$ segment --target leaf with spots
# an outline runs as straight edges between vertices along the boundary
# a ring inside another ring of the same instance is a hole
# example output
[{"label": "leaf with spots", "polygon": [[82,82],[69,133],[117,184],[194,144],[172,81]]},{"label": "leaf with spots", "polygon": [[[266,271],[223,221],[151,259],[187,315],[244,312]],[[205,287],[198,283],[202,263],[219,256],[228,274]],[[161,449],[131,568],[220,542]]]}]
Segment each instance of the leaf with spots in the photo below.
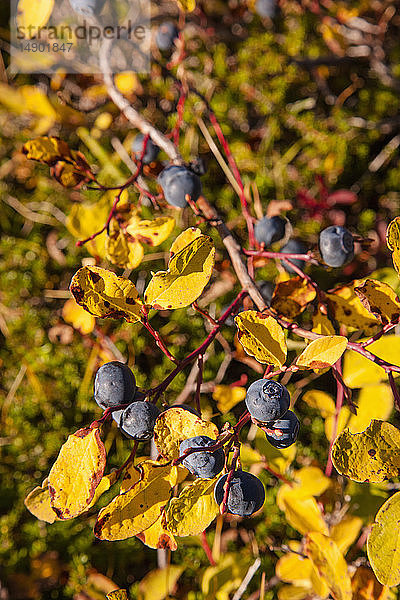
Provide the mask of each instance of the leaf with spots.
[{"label": "leaf with spots", "polygon": [[329,367],[335,364],[338,359],[342,356],[347,346],[348,340],[343,336],[337,336],[326,336],[312,341],[298,357],[296,361],[296,365],[301,368],[318,369]]},{"label": "leaf with spots", "polygon": [[141,533],[150,527],[159,518],[171,495],[172,489],[176,484],[178,479],[178,472],[177,467],[154,461],[145,461],[136,466],[140,473],[140,479],[130,488],[125,492],[117,496],[104,508],[100,512],[94,530],[96,537],[103,540],[113,541],[126,539]]},{"label": "leaf with spots", "polygon": [[116,222],[112,222],[105,243],[107,259],[112,263],[121,268],[136,269],[142,262],[144,255],[144,250],[142,244],[136,239],[127,237]]},{"label": "leaf with spots", "polygon": [[205,435],[215,440],[218,435],[218,429],[213,423],[205,421],[196,415],[180,407],[172,407],[162,413],[157,419],[154,430],[154,438],[155,444],[160,454],[169,460],[178,458],[179,454],[179,446],[183,440],[200,435]]},{"label": "leaf with spots", "polygon": [[326,294],[327,301],[330,312],[338,323],[345,326],[349,332],[356,330],[361,330],[369,335],[376,331],[379,322],[363,305],[360,299],[355,292],[355,288],[362,284],[362,281],[357,280],[347,285],[339,287]]},{"label": "leaf with spots", "polygon": [[387,228],[386,235],[387,245],[389,249],[392,253],[393,264],[398,274],[400,274],[400,217],[396,216],[389,224]]},{"label": "leaf with spots", "polygon": [[316,292],[313,286],[303,278],[297,276],[285,281],[278,283],[275,288],[271,302],[271,307],[280,314],[290,319],[292,319],[305,310],[308,304],[314,300],[316,296]]},{"label": "leaf with spots", "polygon": [[172,498],[166,514],[166,520],[169,530],[175,535],[182,537],[192,535],[198,535],[205,530],[219,513],[219,508],[214,498],[214,489],[217,478],[211,479],[202,479],[198,478],[192,483],[183,488],[178,498]]},{"label": "leaf with spots", "polygon": [[331,451],[332,462],[338,472],[354,481],[378,483],[398,476],[400,471],[400,431],[389,423],[373,419],[369,427],[361,433],[352,434],[349,430],[345,430],[336,438]]},{"label": "leaf with spots", "polygon": [[51,524],[55,522],[58,518],[51,506],[50,499],[50,495],[48,487],[48,477],[43,481],[42,485],[35,488],[26,496],[24,503],[27,509],[38,519]]},{"label": "leaf with spots", "polygon": [[129,322],[133,322],[140,321],[141,317],[140,313],[142,304],[137,291],[133,283],[128,279],[118,276],[111,271],[95,266],[88,266],[80,269],[73,277],[70,286],[70,290],[78,304],[85,308],[88,312],[97,317],[125,318]]},{"label": "leaf with spots", "polygon": [[60,160],[65,160],[68,162],[73,162],[71,151],[67,143],[56,137],[39,137],[25,143],[22,150],[28,159],[35,160],[49,165],[53,165]]},{"label": "leaf with spots", "polygon": [[376,515],[372,529],[367,542],[367,554],[372,568],[379,582],[384,585],[390,586],[396,586],[400,584],[400,532],[399,528],[400,512],[400,492],[396,492],[383,504]]},{"label": "leaf with spots", "polygon": [[68,437],[67,441],[63,445],[57,459],[49,474],[49,489],[52,508],[60,519],[70,519],[84,512],[90,504],[101,481],[106,463],[106,452],[98,429],[91,429],[87,427],[79,430]]},{"label": "leaf with spots", "polygon": [[166,522],[165,512],[163,512],[160,517],[147,529],[136,536],[148,547],[156,549],[168,549],[174,552],[177,548],[177,543],[173,535],[169,529]]},{"label": "leaf with spots", "polygon": [[185,230],[179,234],[172,244],[170,250],[171,255],[176,254],[197,238],[202,235],[201,229],[194,227],[192,227]]},{"label": "leaf with spots", "polygon": [[400,317],[400,301],[396,293],[388,284],[372,279],[366,279],[362,285],[354,288],[355,292],[360,299],[364,307],[371,313],[384,325],[391,322],[397,322]]},{"label": "leaf with spots", "polygon": [[235,317],[235,322],[238,328],[238,338],[246,353],[253,357],[259,362],[265,364],[270,364],[280,368],[286,360],[287,350],[283,329],[273,317],[264,315],[256,311],[251,310],[244,311]]},{"label": "leaf with spots", "polygon": [[155,247],[163,243],[171,234],[175,226],[175,219],[172,217],[160,217],[153,220],[144,220],[132,219],[128,224],[126,230],[128,234],[139,242]]},{"label": "leaf with spots", "polygon": [[188,306],[198,298],[211,277],[214,261],[215,248],[211,239],[207,236],[201,235],[195,239],[177,253],[173,255],[169,262],[167,271],[160,271],[154,274],[145,292],[145,302],[156,309],[175,309]]}]

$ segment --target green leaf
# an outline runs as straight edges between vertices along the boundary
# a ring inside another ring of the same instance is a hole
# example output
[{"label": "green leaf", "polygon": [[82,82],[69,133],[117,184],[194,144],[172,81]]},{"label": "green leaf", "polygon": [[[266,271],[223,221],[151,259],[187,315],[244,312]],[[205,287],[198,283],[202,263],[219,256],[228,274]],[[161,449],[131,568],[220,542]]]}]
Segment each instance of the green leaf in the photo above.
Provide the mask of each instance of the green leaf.
[{"label": "green leaf", "polygon": [[400,531],[399,527],[400,515],[400,491],[393,495],[382,505],[375,518],[375,522],[373,526],[367,542],[367,554],[372,568],[379,582],[384,585],[390,586],[396,586],[400,584]]}]

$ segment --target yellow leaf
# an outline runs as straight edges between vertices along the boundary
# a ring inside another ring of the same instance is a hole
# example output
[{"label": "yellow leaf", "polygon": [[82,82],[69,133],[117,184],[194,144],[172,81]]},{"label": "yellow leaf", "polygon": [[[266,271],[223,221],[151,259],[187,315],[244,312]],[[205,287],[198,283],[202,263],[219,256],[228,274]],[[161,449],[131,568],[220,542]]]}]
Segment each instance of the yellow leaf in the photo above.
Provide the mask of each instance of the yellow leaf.
[{"label": "yellow leaf", "polygon": [[388,248],[392,251],[392,258],[394,266],[398,274],[400,273],[400,217],[396,217],[389,223],[386,234],[387,244]]},{"label": "yellow leaf", "polygon": [[[146,462],[145,469],[147,464],[156,466],[162,464],[162,461],[152,461],[148,458],[144,457],[135,458],[135,462],[128,465],[124,473],[120,488],[120,493],[123,493],[127,491],[143,477],[143,468],[139,466]],[[189,473],[187,469],[181,465],[177,465],[172,472],[172,476],[176,478],[175,484],[179,484],[185,480]],[[168,460],[164,463],[167,464]]]},{"label": "yellow leaf", "polygon": [[160,217],[153,220],[143,220],[129,224],[126,229],[128,234],[132,236],[141,242],[151,246],[158,246],[164,242],[171,234],[175,226],[175,219],[172,217]]},{"label": "yellow leaf", "polygon": [[[111,206],[110,196],[104,195],[97,203],[80,203],[73,204],[69,214],[66,219],[66,227],[75,238],[82,240],[87,238],[102,228],[107,219]],[[105,243],[107,235],[105,231],[93,240],[85,244],[85,248],[94,256],[105,258],[106,254]]]},{"label": "yellow leaf", "polygon": [[26,507],[34,516],[40,520],[51,524],[58,519],[51,506],[50,499],[50,495],[48,487],[48,477],[43,481],[42,485],[35,488],[26,496],[24,503]]},{"label": "yellow leaf", "polygon": [[317,467],[310,466],[308,467],[304,467],[295,472],[296,491],[299,496],[319,496],[331,486],[331,480],[325,476],[321,469]]},{"label": "yellow leaf", "polygon": [[78,305],[74,299],[70,297],[65,303],[62,310],[62,316],[64,320],[68,323],[72,324],[72,326],[83,334],[88,334],[92,332],[95,326],[95,318],[90,314]]},{"label": "yellow leaf", "polygon": [[157,419],[154,431],[154,438],[155,444],[160,454],[169,460],[177,459],[179,455],[179,446],[183,440],[200,435],[205,435],[215,440],[218,435],[218,429],[213,423],[204,421],[196,415],[180,407],[173,407],[161,413]]},{"label": "yellow leaf", "polygon": [[188,306],[198,298],[211,277],[214,261],[215,250],[212,240],[207,236],[201,235],[190,243],[177,253],[173,255],[168,264],[168,271],[160,271],[154,274],[145,292],[145,302],[156,309],[174,309]]},{"label": "yellow leaf", "polygon": [[400,531],[399,527],[400,513],[400,492],[396,492],[382,505],[376,516],[371,532],[367,541],[367,554],[372,568],[379,582],[384,585],[390,586],[396,586],[400,584]]},{"label": "yellow leaf", "polygon": [[70,290],[78,304],[84,307],[88,312],[97,317],[125,318],[129,322],[133,323],[140,320],[140,313],[142,304],[137,291],[133,283],[128,279],[118,276],[111,271],[95,266],[82,267],[73,277],[70,286]]},{"label": "yellow leaf", "polygon": [[384,325],[390,322],[398,321],[400,317],[400,301],[396,293],[388,284],[372,279],[366,279],[362,285],[354,288],[355,292],[360,299],[364,307],[371,313]]},{"label": "yellow leaf", "polygon": [[117,481],[116,471],[112,471],[109,475],[103,476],[99,484],[96,488],[94,495],[90,503],[87,508],[87,510],[93,507],[97,502],[101,496],[103,494],[110,489],[110,487]]},{"label": "yellow leaf", "polygon": [[123,94],[132,94],[136,89],[139,85],[137,74],[131,71],[125,71],[127,72],[116,73],[114,77],[114,82],[118,90]]},{"label": "yellow leaf", "polygon": [[145,461],[137,466],[141,473],[141,478],[127,491],[117,496],[104,508],[100,512],[94,530],[95,535],[100,539],[112,541],[126,539],[142,532],[151,526],[159,518],[164,507],[170,499],[171,491],[177,481],[177,468],[167,464],[158,463],[154,461]]},{"label": "yellow leaf", "polygon": [[166,514],[166,518],[168,527],[173,534],[182,537],[192,535],[198,535],[204,531],[219,513],[219,508],[214,499],[214,489],[217,478],[211,480],[198,478],[192,483],[184,488],[181,492],[178,498],[172,498]]},{"label": "yellow leaf", "polygon": [[171,255],[176,254],[179,252],[197,238],[202,236],[202,233],[200,229],[195,227],[192,227],[185,230],[180,234],[178,236],[174,241],[171,246],[170,251]]},{"label": "yellow leaf", "polygon": [[306,586],[294,585],[285,585],[281,587],[278,591],[278,600],[303,600],[308,599],[313,591],[312,587],[310,582],[310,584]]},{"label": "yellow leaf", "polygon": [[165,513],[163,512],[161,516],[149,528],[137,535],[138,538],[146,545],[151,548],[158,549],[168,549],[174,552],[177,548],[177,543],[174,536],[168,528],[166,522]]},{"label": "yellow leaf", "polygon": [[312,408],[318,409],[320,411],[323,418],[327,418],[327,417],[335,414],[335,404],[331,396],[325,392],[318,390],[310,390],[305,393],[302,397],[303,402],[304,401]]},{"label": "yellow leaf", "polygon": [[255,439],[255,445],[257,449],[271,468],[281,474],[285,473],[290,465],[293,461],[296,455],[296,443],[287,448],[281,449],[276,448],[267,442],[264,432],[260,429],[258,427]]},{"label": "yellow leaf", "polygon": [[390,478],[398,476],[400,465],[400,431],[389,423],[376,420],[372,420],[370,425],[364,432],[353,434],[346,430],[337,437],[333,445],[331,453],[332,461],[337,471],[355,481],[378,483]]},{"label": "yellow leaf", "polygon": [[282,328],[274,318],[252,310],[248,310],[241,313],[235,317],[235,322],[238,328],[238,337],[240,342],[247,354],[256,358],[257,362],[274,365],[280,368],[286,360],[287,350],[284,333]]},{"label": "yellow leaf", "polygon": [[214,389],[212,397],[217,403],[218,410],[223,414],[227,413],[235,406],[240,402],[243,401],[246,395],[246,389],[242,387],[238,386],[232,387],[225,385],[216,385]]},{"label": "yellow leaf", "polygon": [[389,598],[388,589],[378,582],[372,570],[366,566],[359,566],[352,577],[352,582],[353,600],[385,600]]},{"label": "yellow leaf", "polygon": [[335,542],[341,552],[345,555],[350,547],[357,539],[363,523],[362,519],[358,517],[350,515],[346,515],[339,523],[331,527],[330,536]]},{"label": "yellow leaf", "polygon": [[139,585],[139,600],[162,600],[172,594],[179,578],[184,570],[184,567],[174,565],[170,565],[162,569],[156,569],[149,572],[141,581]]},{"label": "yellow leaf", "polygon": [[49,165],[53,165],[59,160],[72,160],[71,152],[67,143],[55,137],[39,137],[25,143],[22,150],[28,159],[36,160]]},{"label": "yellow leaf", "polygon": [[[378,383],[383,380],[387,380],[387,376],[383,368],[375,364],[367,358],[356,352],[351,350],[347,350],[344,355],[343,376],[344,381],[348,387],[353,388],[363,387],[367,385]],[[368,350],[377,356],[397,366],[400,366],[400,337],[396,335],[385,335],[368,346]],[[394,373],[395,378],[398,373]]]},{"label": "yellow leaf", "polygon": [[107,259],[114,264],[121,268],[136,269],[142,261],[144,256],[144,250],[142,245],[137,239],[129,239],[120,228],[118,224],[117,226],[111,226],[109,236],[107,234],[105,246]]},{"label": "yellow leaf", "polygon": [[332,439],[332,437],[336,437],[343,431],[348,427],[349,421],[351,417],[351,412],[347,406],[343,406],[339,412],[336,423],[336,431],[335,428],[335,416],[328,416],[325,421],[324,428],[326,437],[330,442]]},{"label": "yellow leaf", "polygon": [[107,600],[129,600],[129,598],[126,590],[124,589],[119,589],[111,592],[106,595]]},{"label": "yellow leaf", "polygon": [[288,484],[284,484],[280,488],[277,495],[277,502],[278,506],[285,514],[286,519],[291,526],[301,533],[305,534],[311,531],[318,531],[324,534],[328,535],[328,528],[324,520],[320,509],[317,503],[313,497],[307,497],[303,496],[299,488],[291,488]]},{"label": "yellow leaf", "polygon": [[319,310],[312,316],[312,331],[321,335],[330,336],[335,335],[335,331],[333,326],[331,322],[328,317]]},{"label": "yellow leaf", "polygon": [[332,366],[343,354],[347,346],[348,340],[343,336],[338,336],[326,336],[312,341],[298,357],[296,361],[296,365],[303,368],[321,369]]},{"label": "yellow leaf", "polygon": [[177,2],[180,8],[185,12],[192,12],[196,7],[196,0],[177,0]]},{"label": "yellow leaf", "polygon": [[52,13],[54,5],[54,0],[19,0],[17,8],[16,23],[17,21],[18,35],[28,39],[36,36],[38,32],[38,28],[46,25]]},{"label": "yellow leaf", "polygon": [[326,298],[328,302],[329,309],[338,323],[347,327],[348,331],[362,330],[367,334],[371,334],[375,331],[378,324],[377,320],[362,304],[359,298],[353,289],[362,283],[359,279],[350,284],[337,288],[330,293],[326,294]]},{"label": "yellow leaf", "polygon": [[275,288],[271,303],[271,308],[272,308],[289,319],[292,319],[305,310],[308,304],[314,300],[316,296],[316,292],[313,286],[303,278],[297,276],[286,281],[278,283]]},{"label": "yellow leaf", "polygon": [[292,552],[289,552],[279,559],[276,565],[276,575],[283,581],[289,583],[295,583],[301,586],[311,586],[311,581],[310,583],[312,568],[312,564],[310,560]]},{"label": "yellow leaf", "polygon": [[305,547],[305,552],[317,569],[319,574],[326,582],[335,600],[352,600],[351,580],[347,572],[347,564],[342,554],[333,540],[319,532],[312,532],[307,535]]},{"label": "yellow leaf", "polygon": [[67,519],[75,517],[86,510],[94,497],[95,491],[102,478],[106,462],[106,452],[98,429],[83,428],[68,437],[67,441],[63,445],[55,462],[49,474],[49,488],[52,508],[60,519]]}]

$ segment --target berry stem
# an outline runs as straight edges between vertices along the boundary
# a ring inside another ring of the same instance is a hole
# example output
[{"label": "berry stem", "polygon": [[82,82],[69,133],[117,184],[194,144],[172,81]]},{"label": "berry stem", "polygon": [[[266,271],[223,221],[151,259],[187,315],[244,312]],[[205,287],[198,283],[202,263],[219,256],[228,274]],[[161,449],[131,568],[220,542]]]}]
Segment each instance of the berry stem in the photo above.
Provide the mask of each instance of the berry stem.
[{"label": "berry stem", "polygon": [[142,317],[141,321],[142,323],[155,340],[156,344],[167,357],[170,360],[176,364],[178,364],[178,360],[171,354],[161,336],[150,324],[148,318],[148,314],[147,310],[143,308],[142,311]]},{"label": "berry stem", "polygon": [[231,483],[239,456],[240,452],[240,445],[235,443],[234,447],[234,451],[232,459],[229,473],[224,487],[224,495],[220,510],[220,514],[225,514],[227,511],[227,501],[230,487]]},{"label": "berry stem", "polygon": [[200,392],[203,379],[204,355],[200,354],[197,361],[198,365],[198,371],[196,387],[195,398],[196,408],[200,416],[201,416],[200,398]]},{"label": "berry stem", "polygon": [[201,544],[209,561],[211,566],[216,566],[216,563],[212,555],[212,552],[207,540],[205,531],[204,531],[200,534],[200,538]]}]

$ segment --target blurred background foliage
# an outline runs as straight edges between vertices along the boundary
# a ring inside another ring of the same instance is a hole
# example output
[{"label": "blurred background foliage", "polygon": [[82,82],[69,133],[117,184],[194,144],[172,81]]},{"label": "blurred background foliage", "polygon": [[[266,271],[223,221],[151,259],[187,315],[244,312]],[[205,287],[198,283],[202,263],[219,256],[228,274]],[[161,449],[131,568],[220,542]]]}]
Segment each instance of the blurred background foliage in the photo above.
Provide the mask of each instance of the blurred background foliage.
[{"label": "blurred background foliage", "polygon": [[[92,397],[93,374],[104,361],[123,358],[129,361],[140,387],[147,388],[161,382],[172,366],[138,325],[99,320],[93,330],[85,334],[62,318],[70,280],[77,268],[93,259],[85,247],[78,249],[65,221],[74,206],[100,201],[98,191],[66,189],[49,176],[48,168],[26,160],[21,151],[22,143],[39,135],[57,135],[84,153],[102,181],[115,186],[130,175],[124,154],[136,133],[108,100],[100,77],[18,75],[8,69],[6,10],[3,6],[0,76],[0,187],[1,209],[0,270],[1,460],[0,529],[1,599],[98,599],[115,586],[130,587],[132,597],[158,598],[150,583],[140,581],[166,558],[135,539],[112,543],[96,542],[92,532],[96,509],[76,520],[48,525],[35,519],[22,504],[27,493],[47,476],[48,471],[68,433],[86,424],[101,414]],[[281,0],[275,18],[260,18],[252,0],[199,0],[195,11],[187,16],[183,31],[187,56],[172,72],[185,79],[207,97],[226,135],[245,182],[253,187],[253,214],[282,212],[289,217],[295,233],[312,247],[322,226],[345,223],[353,232],[372,240],[368,252],[358,246],[357,258],[339,274],[314,267],[311,274],[326,289],[380,269],[377,276],[398,287],[384,243],[385,224],[399,212],[400,167],[398,158],[400,66],[399,3],[384,0],[331,2]],[[224,557],[213,577],[199,539],[184,538],[170,561],[181,569],[173,597],[194,600],[231,597],[258,553],[262,566],[242,597],[257,599],[261,572],[276,585],[275,567],[281,546],[300,539],[302,532],[289,524],[276,502],[277,481],[250,450],[247,459],[268,488],[265,508],[256,518],[244,521],[230,517],[207,532],[210,545]],[[203,103],[191,95],[185,105],[179,146],[187,161],[201,155],[209,167],[202,180],[205,196],[215,204],[244,246],[248,241],[239,201],[202,133],[206,127],[214,140]],[[208,350],[202,399],[205,414],[219,424],[235,421],[243,406],[238,404],[222,415],[212,397],[213,383],[252,382],[263,371],[236,346],[232,323]],[[147,119],[165,132],[176,125],[179,89],[155,62],[149,75],[121,76],[119,86]],[[300,400],[296,406],[302,425],[296,453],[284,465],[270,461],[278,472],[312,465],[324,469],[329,445],[320,404]],[[209,325],[191,309],[154,313],[151,321],[180,359],[200,344]],[[334,481],[324,501],[326,513],[334,511],[339,498],[368,525],[388,493],[390,486],[340,485]],[[218,248],[215,274],[200,304],[217,316],[239,290],[221,244],[211,231]],[[159,248],[146,247],[145,261],[130,276],[142,292],[151,270],[162,269],[172,237]],[[127,457],[130,445],[111,425],[105,433],[110,467],[119,466]],[[296,400],[304,390],[334,391],[333,377],[327,373],[315,380],[293,377],[288,385]],[[174,379],[163,399],[168,406],[179,398],[191,369]],[[348,189],[355,197],[353,204],[326,206],[328,190]],[[154,28],[167,17],[177,18],[177,5],[154,3]],[[257,280],[273,280],[283,275],[274,262],[258,264]],[[171,212],[177,221],[175,234],[195,222],[190,212]],[[89,219],[79,223],[93,232],[96,213],[91,207]],[[276,597],[276,589],[267,585],[264,598]],[[155,211],[143,205],[141,215],[146,219]],[[139,195],[130,189],[129,200],[136,204]],[[168,59],[155,51],[158,61],[165,65]],[[251,444],[262,454],[268,451],[255,442]],[[356,546],[351,559],[364,556]],[[193,401],[191,389],[182,400]],[[307,311],[300,319],[310,322]],[[106,494],[99,506],[112,496]]]}]

